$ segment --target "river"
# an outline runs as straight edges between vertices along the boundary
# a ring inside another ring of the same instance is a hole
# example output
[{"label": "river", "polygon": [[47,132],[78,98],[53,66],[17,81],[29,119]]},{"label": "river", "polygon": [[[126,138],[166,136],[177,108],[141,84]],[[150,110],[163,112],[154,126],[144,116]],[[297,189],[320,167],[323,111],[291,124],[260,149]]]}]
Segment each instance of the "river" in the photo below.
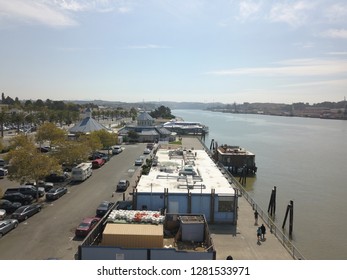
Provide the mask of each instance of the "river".
[{"label": "river", "polygon": [[[267,211],[273,186],[277,186],[276,213],[276,218],[275,222],[280,229],[283,223],[287,207],[290,201],[294,201],[294,221],[292,242],[307,259],[316,260],[347,260],[347,202],[347,185],[346,181],[347,171],[347,121],[292,117],[286,117],[262,115],[224,113],[199,110],[172,110],[172,114],[187,121],[197,121],[209,126],[209,133],[205,138],[205,143],[208,148],[213,138],[219,145],[225,144],[239,146],[254,153],[258,169],[255,178],[247,178],[247,191],[262,209]],[[284,228],[288,228],[288,219]]]}]

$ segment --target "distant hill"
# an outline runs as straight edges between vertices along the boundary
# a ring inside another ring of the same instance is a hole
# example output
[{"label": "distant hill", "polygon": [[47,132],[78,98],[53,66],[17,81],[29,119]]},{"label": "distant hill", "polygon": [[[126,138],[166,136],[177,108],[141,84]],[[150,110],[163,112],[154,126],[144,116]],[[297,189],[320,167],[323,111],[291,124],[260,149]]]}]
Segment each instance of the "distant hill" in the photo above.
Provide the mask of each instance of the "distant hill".
[{"label": "distant hill", "polygon": [[211,107],[224,106],[226,105],[222,103],[212,103],[190,102],[183,102],[163,101],[159,102],[155,101],[139,102],[134,103],[130,103],[118,101],[93,100],[72,100],[68,101],[82,105],[91,103],[100,106],[118,107],[127,108],[135,107],[136,108],[143,108],[146,110],[153,110],[158,107],[161,106],[169,107],[171,110],[178,109],[200,109],[204,110]]}]

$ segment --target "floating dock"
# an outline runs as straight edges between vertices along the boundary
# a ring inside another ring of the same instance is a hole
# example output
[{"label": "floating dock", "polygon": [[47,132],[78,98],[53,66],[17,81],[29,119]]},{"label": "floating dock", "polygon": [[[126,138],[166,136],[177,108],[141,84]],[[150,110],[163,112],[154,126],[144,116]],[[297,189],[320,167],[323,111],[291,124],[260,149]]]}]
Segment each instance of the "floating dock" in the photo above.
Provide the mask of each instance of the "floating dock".
[{"label": "floating dock", "polygon": [[220,163],[226,168],[227,168],[230,173],[234,175],[245,175],[247,176],[256,174],[257,169],[255,161],[255,154],[239,146],[233,146],[224,144],[220,146],[212,139],[210,149],[213,155],[214,159]]}]

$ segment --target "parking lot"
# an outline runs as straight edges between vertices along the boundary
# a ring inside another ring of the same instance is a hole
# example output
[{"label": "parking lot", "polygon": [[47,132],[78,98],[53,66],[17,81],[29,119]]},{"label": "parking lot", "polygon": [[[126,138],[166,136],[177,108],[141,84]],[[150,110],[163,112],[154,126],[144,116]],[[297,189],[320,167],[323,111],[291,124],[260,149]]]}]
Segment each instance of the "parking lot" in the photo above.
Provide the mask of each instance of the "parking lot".
[{"label": "parking lot", "polygon": [[[117,184],[120,179],[126,179],[130,181],[130,186],[125,193],[125,198],[129,197],[139,170],[139,166],[134,165],[135,159],[142,155],[146,144],[141,143],[133,145],[124,145],[124,151],[119,154],[113,156],[105,165],[98,169],[93,170],[93,174],[90,178],[83,182],[78,184],[67,184],[68,190],[67,194],[56,200],[48,202],[42,201],[43,207],[42,211],[29,218],[28,220],[21,222],[17,228],[8,233],[0,239],[0,259],[5,260],[30,260],[55,259],[72,260],[82,240],[75,238],[75,229],[84,217],[95,216],[97,208],[101,201],[107,200],[116,202],[123,199],[123,192],[114,192]],[[18,186],[18,183],[10,181],[6,178],[0,180],[0,186],[3,191],[10,187]]]}]

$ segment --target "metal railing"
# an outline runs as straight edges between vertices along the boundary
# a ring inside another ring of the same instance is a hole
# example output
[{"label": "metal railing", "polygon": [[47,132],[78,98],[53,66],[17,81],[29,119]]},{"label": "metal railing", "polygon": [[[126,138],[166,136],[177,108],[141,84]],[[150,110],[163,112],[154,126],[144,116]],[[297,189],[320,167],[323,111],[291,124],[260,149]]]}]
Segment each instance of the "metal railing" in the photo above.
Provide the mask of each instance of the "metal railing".
[{"label": "metal railing", "polygon": [[305,259],[301,252],[293,245],[288,236],[285,235],[281,229],[277,227],[272,219],[268,216],[267,212],[264,211],[247,192],[239,182],[227,171],[227,172],[231,179],[233,184],[234,184],[241,193],[242,195],[249,203],[253,208],[253,210],[257,210],[257,211],[259,215],[263,220],[265,224],[269,227],[271,233],[275,235],[275,236],[279,241],[291,255],[294,259],[298,259],[302,260]]},{"label": "metal railing", "polygon": [[[257,210],[258,213],[263,220],[265,224],[269,227],[271,233],[275,235],[275,236],[284,247],[290,254],[294,259],[303,260],[306,258],[302,254],[292,243],[289,238],[285,235],[281,229],[277,227],[272,219],[268,215],[256,202],[248,193],[237,179],[220,163],[216,162],[216,165],[222,170],[224,170],[224,172],[229,178],[229,182],[235,185],[237,189],[241,192],[241,194],[248,202],[253,208],[253,210]],[[200,142],[203,146],[205,150],[213,159],[212,154],[205,144],[200,138],[198,138]]]}]

